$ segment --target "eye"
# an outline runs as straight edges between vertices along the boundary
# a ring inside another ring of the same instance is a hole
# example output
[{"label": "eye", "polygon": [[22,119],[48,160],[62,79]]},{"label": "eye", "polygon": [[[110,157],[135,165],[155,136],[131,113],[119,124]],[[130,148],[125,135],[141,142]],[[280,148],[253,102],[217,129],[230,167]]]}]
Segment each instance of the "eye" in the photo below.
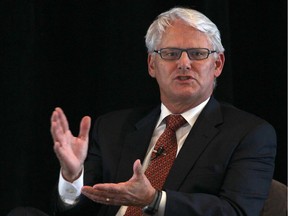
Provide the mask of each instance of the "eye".
[{"label": "eye", "polygon": [[174,50],[164,50],[166,51],[162,51],[162,55],[166,57],[174,57],[178,56],[178,52]]},{"label": "eye", "polygon": [[209,53],[206,49],[192,49],[188,51],[190,59],[194,59],[199,60],[204,59],[208,57]]},{"label": "eye", "polygon": [[188,53],[190,53],[190,55],[197,57],[199,57],[206,56],[206,52],[204,51],[193,51]]}]

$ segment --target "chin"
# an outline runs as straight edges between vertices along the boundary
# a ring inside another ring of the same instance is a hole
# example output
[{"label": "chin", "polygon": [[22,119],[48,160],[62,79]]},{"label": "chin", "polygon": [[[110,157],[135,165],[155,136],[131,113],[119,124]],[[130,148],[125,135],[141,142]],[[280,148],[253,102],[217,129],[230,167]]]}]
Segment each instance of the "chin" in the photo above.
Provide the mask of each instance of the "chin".
[{"label": "chin", "polygon": [[179,94],[175,96],[175,99],[179,102],[193,101],[195,97],[195,96],[192,95],[194,94]]}]

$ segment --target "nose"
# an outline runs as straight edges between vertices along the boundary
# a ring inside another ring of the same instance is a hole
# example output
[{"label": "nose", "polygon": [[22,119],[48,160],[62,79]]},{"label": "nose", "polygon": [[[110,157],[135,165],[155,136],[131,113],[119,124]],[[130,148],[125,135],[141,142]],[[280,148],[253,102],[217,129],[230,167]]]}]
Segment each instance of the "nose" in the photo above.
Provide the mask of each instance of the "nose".
[{"label": "nose", "polygon": [[191,62],[192,62],[188,56],[187,52],[185,51],[183,51],[180,57],[177,62],[178,65],[177,66],[179,70],[184,70],[182,71],[190,70],[191,68]]}]

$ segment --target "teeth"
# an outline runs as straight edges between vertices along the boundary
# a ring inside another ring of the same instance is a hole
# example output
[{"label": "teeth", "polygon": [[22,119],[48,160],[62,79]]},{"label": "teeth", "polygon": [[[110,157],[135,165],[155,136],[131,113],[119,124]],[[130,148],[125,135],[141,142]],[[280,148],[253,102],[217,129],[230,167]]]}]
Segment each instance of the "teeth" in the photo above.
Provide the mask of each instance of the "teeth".
[{"label": "teeth", "polygon": [[188,77],[179,77],[180,80],[188,80],[190,78]]}]

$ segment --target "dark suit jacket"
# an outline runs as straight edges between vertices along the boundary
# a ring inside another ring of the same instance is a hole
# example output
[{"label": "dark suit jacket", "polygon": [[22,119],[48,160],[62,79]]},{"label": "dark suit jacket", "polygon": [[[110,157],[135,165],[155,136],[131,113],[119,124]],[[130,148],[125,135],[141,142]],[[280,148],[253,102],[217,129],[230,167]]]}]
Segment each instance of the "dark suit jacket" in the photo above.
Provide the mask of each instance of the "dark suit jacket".
[{"label": "dark suit jacket", "polygon": [[[220,104],[212,97],[197,119],[173,165],[164,186],[167,196],[167,201],[165,211],[165,216],[193,216],[203,215],[207,216],[236,215],[258,216],[260,212],[268,193],[273,174],[276,149],[276,136],[273,127],[265,121],[253,115],[239,110],[229,105]],[[93,185],[99,182],[118,182],[127,181],[132,175],[132,167],[135,159],[144,159],[154,128],[160,113],[160,106],[153,109],[138,109],[118,111],[99,117],[92,132],[90,147],[85,167],[84,181],[86,185]],[[85,211],[88,215],[103,215],[110,216],[115,215],[120,207],[99,205],[82,198],[78,206],[72,212],[80,212],[83,216]]]}]

